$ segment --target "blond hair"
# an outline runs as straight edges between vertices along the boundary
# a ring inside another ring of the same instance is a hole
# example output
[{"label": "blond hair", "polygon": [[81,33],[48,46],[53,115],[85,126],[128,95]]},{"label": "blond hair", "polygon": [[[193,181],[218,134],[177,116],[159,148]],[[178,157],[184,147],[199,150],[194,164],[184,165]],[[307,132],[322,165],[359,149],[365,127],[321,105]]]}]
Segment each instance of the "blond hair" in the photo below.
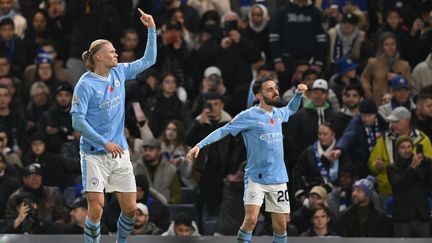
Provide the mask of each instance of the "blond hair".
[{"label": "blond hair", "polygon": [[91,71],[94,71],[95,69],[94,55],[106,44],[111,44],[111,42],[107,40],[103,39],[100,39],[93,41],[90,46],[89,50],[83,52],[82,55],[82,59],[86,64],[86,68]]}]

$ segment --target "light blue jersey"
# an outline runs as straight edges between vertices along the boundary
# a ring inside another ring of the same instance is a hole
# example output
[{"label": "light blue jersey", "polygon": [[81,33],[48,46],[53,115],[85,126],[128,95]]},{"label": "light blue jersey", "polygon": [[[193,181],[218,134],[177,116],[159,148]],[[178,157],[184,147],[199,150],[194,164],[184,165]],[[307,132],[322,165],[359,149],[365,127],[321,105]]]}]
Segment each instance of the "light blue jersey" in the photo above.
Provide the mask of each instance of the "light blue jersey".
[{"label": "light blue jersey", "polygon": [[80,150],[87,154],[100,154],[107,153],[103,146],[108,142],[112,142],[118,144],[123,150],[128,148],[126,139],[124,135],[125,111],[125,80],[133,79],[138,74],[154,64],[156,60],[156,28],[149,28],[147,44],[144,56],[140,59],[130,63],[120,63],[115,67],[110,70],[108,77],[103,77],[89,71],[83,74],[75,87],[72,102],[71,114],[74,129],[81,131],[81,135]]},{"label": "light blue jersey", "polygon": [[282,108],[273,108],[273,112],[270,113],[257,106],[252,107],[240,113],[229,123],[213,132],[197,144],[199,148],[203,147],[217,141],[230,134],[234,136],[241,132],[247,151],[247,163],[245,175],[245,180],[250,178],[255,182],[261,184],[278,184],[288,182],[288,177],[284,161],[283,144],[282,123],[288,121],[289,117],[297,111],[301,102],[301,93],[298,91],[288,105]]}]

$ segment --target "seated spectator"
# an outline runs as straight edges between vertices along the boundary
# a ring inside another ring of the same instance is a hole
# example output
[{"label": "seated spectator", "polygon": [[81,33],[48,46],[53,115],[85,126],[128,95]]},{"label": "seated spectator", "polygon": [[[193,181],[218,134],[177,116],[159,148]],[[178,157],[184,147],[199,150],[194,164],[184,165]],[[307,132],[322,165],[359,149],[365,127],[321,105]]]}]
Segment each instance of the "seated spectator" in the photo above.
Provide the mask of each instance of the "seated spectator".
[{"label": "seated spectator", "polygon": [[386,122],[379,116],[377,116],[377,108],[374,101],[371,99],[365,99],[360,104],[359,109],[360,115],[356,115],[352,119],[335,145],[334,150],[330,152],[330,158],[338,158],[343,154],[351,155],[351,159],[359,170],[359,174],[360,178],[365,177],[371,173],[368,168],[366,162],[369,158],[370,153],[375,146],[378,139],[382,136],[383,132],[386,128]]},{"label": "seated spectator", "polygon": [[21,187],[21,184],[19,180],[14,176],[9,175],[6,171],[7,166],[10,166],[7,162],[4,155],[0,153],[0,189],[1,187],[0,194],[0,219],[4,219],[5,218],[5,214],[7,202],[8,199],[11,194]]},{"label": "seated spectator", "polygon": [[169,121],[166,127],[162,133],[159,139],[161,142],[161,153],[170,163],[176,167],[183,185],[190,188],[196,188],[196,183],[192,177],[193,166],[193,162],[187,159],[186,156],[187,153],[191,148],[185,144],[185,130],[183,124],[177,120],[173,120]]},{"label": "seated spectator", "polygon": [[22,89],[20,81],[9,75],[5,75],[7,76],[0,76],[0,85],[2,85],[9,89],[9,93],[11,96],[11,105],[17,108],[19,112],[24,112],[25,108],[25,106],[21,89]]},{"label": "seated spectator", "polygon": [[28,166],[34,163],[39,164],[41,172],[44,178],[44,185],[48,186],[52,186],[59,187],[63,188],[64,184],[65,175],[60,157],[46,150],[46,139],[44,135],[39,133],[34,133],[31,139],[31,148],[29,152],[23,156],[23,162],[24,166]]},{"label": "seated spectator", "polygon": [[328,207],[326,205],[322,204],[318,204],[312,208],[312,212],[311,213],[312,217],[311,221],[313,226],[304,232],[299,236],[304,237],[318,237],[333,236],[337,236],[337,233],[330,229],[328,224],[329,224],[331,217],[330,211]]},{"label": "seated spectator", "polygon": [[14,204],[16,205],[16,210],[18,214],[16,218],[11,218],[12,221],[8,223],[1,233],[12,234],[60,234],[61,230],[56,225],[54,221],[45,218],[39,217],[39,208],[36,197],[34,194],[27,192],[21,192],[15,196]]},{"label": "seated spectator", "polygon": [[210,66],[205,69],[204,74],[202,81],[200,85],[200,94],[196,96],[191,106],[191,113],[192,117],[198,116],[202,110],[205,103],[205,96],[209,93],[215,92],[222,96],[224,96],[226,92],[226,88],[224,82],[221,71],[218,67],[214,66]]},{"label": "seated spectator", "polygon": [[[340,106],[344,105],[343,104],[343,98],[342,96],[344,91],[348,85],[356,84],[360,84],[360,79],[357,74],[356,70],[358,66],[352,59],[345,57],[336,60],[336,67],[337,73],[330,78],[329,85],[331,90],[333,90],[337,97]],[[364,91],[361,92],[364,93]]]},{"label": "seated spectator", "polygon": [[8,225],[16,229],[14,226],[17,218],[24,219],[26,210],[22,204],[22,200],[17,199],[22,193],[31,194],[34,198],[33,202],[37,204],[37,215],[38,219],[48,221],[54,223],[61,223],[65,221],[66,217],[66,213],[61,195],[58,189],[53,187],[44,186],[43,183],[44,178],[39,164],[31,164],[24,168],[24,173],[22,178],[23,186],[11,195],[8,200],[6,211],[6,221]]},{"label": "seated spectator", "polygon": [[49,110],[43,113],[39,123],[38,131],[46,136],[46,140],[47,150],[55,153],[59,152],[62,145],[67,141],[73,130],[72,124],[72,120],[69,113],[71,108],[72,96],[73,90],[71,84],[67,82],[61,82],[56,88],[54,95],[55,99]]},{"label": "seated spectator", "polygon": [[[84,227],[87,215],[88,215],[88,209],[87,198],[84,196],[76,198],[76,199],[73,203],[71,211],[69,213],[71,220],[71,222],[65,226],[63,230],[63,234],[83,234],[84,232]],[[108,234],[108,230],[106,226],[103,223],[101,226],[101,233],[104,234]]]},{"label": "seated spectator", "polygon": [[390,164],[394,164],[396,156],[395,144],[397,137],[403,135],[410,136],[413,141],[415,146],[419,144],[423,145],[423,152],[426,157],[432,158],[432,146],[430,140],[423,132],[412,126],[410,121],[411,117],[411,113],[404,106],[395,108],[390,115],[386,118],[390,123],[390,130],[384,133],[382,137],[378,139],[375,146],[371,152],[368,162],[368,166],[371,172],[377,177],[378,191],[381,198],[383,199],[392,194],[390,183],[389,185],[387,174],[387,168]]},{"label": "seated spectator", "polygon": [[[13,20],[9,18],[2,18],[0,21],[0,52],[8,53],[7,55],[11,68],[11,74],[14,75],[21,76],[22,72],[26,65],[26,49],[25,44],[22,39],[14,35],[15,27]],[[6,1],[12,1],[8,0]]]},{"label": "seated spectator", "polygon": [[[25,84],[31,84],[35,82],[37,66],[38,58],[46,57],[52,59],[54,69],[53,69],[56,80],[61,81],[69,81],[69,70],[64,67],[64,62],[59,58],[56,44],[50,41],[46,41],[42,43],[40,49],[37,49],[36,54],[35,60],[29,65],[25,69],[23,75],[23,80]],[[73,84],[77,81],[74,81]]]},{"label": "seated spectator", "polygon": [[423,92],[419,93],[416,99],[416,109],[414,113],[413,112],[412,121],[413,125],[423,132],[430,138],[432,138],[432,94],[426,93],[427,92]]},{"label": "seated spectator", "polygon": [[27,22],[25,17],[19,13],[14,10],[14,1],[12,0],[5,0],[2,2],[2,6],[0,10],[0,15],[2,19],[5,18],[11,19],[13,22],[15,27],[15,31],[14,32],[19,38],[23,39],[25,35],[25,32],[27,28]]},{"label": "seated spectator", "polygon": [[319,126],[317,138],[319,139],[312,145],[308,147],[300,154],[296,166],[293,170],[293,184],[295,192],[302,190],[308,191],[312,187],[324,184],[328,184],[330,187],[337,186],[340,171],[339,170],[341,164],[346,162],[346,158],[335,159],[333,160],[329,158],[329,154],[336,144],[335,133],[333,125],[329,123],[323,123]]},{"label": "seated spectator", "polygon": [[137,161],[135,165],[134,171],[135,175],[145,175],[151,187],[160,193],[167,199],[169,203],[179,203],[181,200],[181,185],[180,180],[178,176],[176,167],[169,163],[169,162],[161,153],[161,144],[159,140],[151,139],[143,143],[144,153],[141,161]]},{"label": "seated spectator", "polygon": [[359,179],[359,172],[358,168],[354,163],[350,162],[345,162],[347,163],[342,163],[340,170],[339,182],[339,186],[332,188],[332,191],[328,195],[328,200],[327,200],[331,214],[336,218],[339,216],[340,212],[352,204],[352,200],[351,196],[352,192],[352,186],[355,181]]},{"label": "seated spectator", "polygon": [[288,146],[286,146],[289,151],[287,153],[291,164],[293,169],[301,152],[316,141],[318,132],[319,125],[325,122],[332,122],[335,127],[335,131],[339,131],[338,128],[337,114],[328,101],[329,91],[327,81],[322,79],[316,79],[313,83],[310,95],[310,100],[304,102],[303,106],[289,121],[284,132],[287,137]]},{"label": "seated spectator", "polygon": [[163,232],[154,224],[155,223],[149,222],[149,216],[148,209],[146,205],[142,203],[137,203],[137,211],[135,220],[135,224],[131,234],[136,235],[159,235]]},{"label": "seated spectator", "polygon": [[36,63],[34,75],[31,80],[24,80],[24,91],[27,95],[29,92],[29,90],[32,84],[39,81],[45,83],[49,88],[51,94],[55,94],[57,86],[59,85],[59,81],[56,77],[54,72],[54,64],[51,55],[43,51],[43,52],[38,53],[35,63]]},{"label": "seated spectator", "polygon": [[197,225],[196,225],[195,221],[193,221],[191,216],[188,214],[184,212],[180,212],[175,215],[173,220],[170,225],[167,231],[162,234],[162,236],[200,236]]},{"label": "seated spectator", "polygon": [[9,163],[9,164],[17,167],[22,168],[23,166],[20,156],[20,155],[13,151],[9,146],[9,139],[8,134],[6,129],[2,127],[0,127],[0,153],[4,156],[5,160],[5,162]]},{"label": "seated spectator", "polygon": [[298,230],[300,234],[304,232],[308,229],[312,227],[312,209],[319,204],[323,204],[327,205],[327,193],[326,189],[322,186],[314,186],[310,191],[308,195],[308,200],[305,200],[303,206],[297,211],[293,213],[293,217],[290,223],[294,225]]},{"label": "seated spectator", "polygon": [[415,104],[410,97],[410,90],[408,81],[404,77],[397,75],[390,81],[391,85],[391,93],[392,97],[390,103],[383,105],[378,108],[378,113],[384,118],[388,117],[391,114],[392,110],[400,106],[404,107],[411,111],[412,111],[416,108]]},{"label": "seated spectator", "polygon": [[19,108],[15,106],[11,103],[11,96],[7,87],[0,85],[0,126],[1,126],[7,129],[9,146],[11,149],[19,155],[22,153],[22,150],[25,150],[27,145],[27,138],[26,125],[25,114],[19,110]]},{"label": "seated spectator", "polygon": [[342,104],[343,106],[338,114],[338,119],[340,123],[340,128],[339,126],[340,131],[346,130],[345,129],[351,120],[351,119],[360,113],[359,108],[361,102],[364,98],[364,92],[360,84],[356,83],[347,85],[342,92],[342,98],[343,102]]},{"label": "seated spectator", "polygon": [[414,148],[414,144],[409,136],[400,136],[396,141],[395,147],[396,157],[394,163],[387,167],[388,178],[392,188],[394,202],[393,207],[393,236],[406,238],[413,237],[421,237],[426,238],[430,236],[431,217],[430,216],[431,209],[429,199],[432,194],[432,160],[424,155],[422,151],[417,150],[416,154],[413,154]]},{"label": "seated spectator", "polygon": [[373,201],[377,196],[374,187],[374,179],[371,175],[366,178],[356,181],[353,186],[352,198],[353,204],[341,212],[341,213],[336,223],[336,230],[339,235],[343,237],[391,237],[391,224],[389,220],[381,209],[379,209],[377,205],[374,205]]},{"label": "seated spectator", "polygon": [[50,92],[49,87],[43,82],[39,81],[33,83],[30,89],[30,99],[26,109],[27,121],[27,127],[29,135],[33,134],[36,131],[43,113],[44,113],[49,109],[51,105]]},{"label": "seated spectator", "polygon": [[[148,209],[149,221],[155,224],[159,229],[163,230],[167,230],[170,224],[170,220],[169,211],[166,204],[166,199],[162,195],[152,188],[150,188],[147,178],[143,175],[136,175],[135,179],[136,183],[137,195],[137,204],[141,203],[145,205]],[[117,229],[117,220],[121,210],[120,206],[116,197],[114,197],[108,204],[108,208],[106,216],[106,222],[111,232],[115,232]]]},{"label": "seated spectator", "polygon": [[176,119],[182,121],[185,127],[188,129],[191,123],[191,119],[189,114],[189,110],[185,103],[182,102],[177,94],[180,82],[174,74],[170,73],[166,73],[161,76],[161,80],[160,89],[158,93],[154,96],[147,99],[145,103],[144,110],[145,115],[148,119],[149,125],[155,137],[159,137],[166,124],[171,120]]},{"label": "seated spectator", "polygon": [[422,62],[416,65],[412,72],[413,79],[414,81],[414,85],[412,90],[414,94],[416,94],[420,92],[423,88],[429,85],[432,85],[432,67],[431,69],[432,63],[432,50],[431,52],[426,59]]}]

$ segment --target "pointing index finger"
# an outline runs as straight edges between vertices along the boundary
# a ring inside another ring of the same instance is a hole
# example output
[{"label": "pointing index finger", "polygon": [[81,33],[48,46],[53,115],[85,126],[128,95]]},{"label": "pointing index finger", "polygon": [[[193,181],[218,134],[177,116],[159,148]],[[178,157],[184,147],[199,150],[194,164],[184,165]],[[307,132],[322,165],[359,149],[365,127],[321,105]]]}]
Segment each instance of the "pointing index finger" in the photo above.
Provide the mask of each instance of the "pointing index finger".
[{"label": "pointing index finger", "polygon": [[142,11],[139,7],[138,9],[139,13],[143,16],[145,15],[144,11]]}]

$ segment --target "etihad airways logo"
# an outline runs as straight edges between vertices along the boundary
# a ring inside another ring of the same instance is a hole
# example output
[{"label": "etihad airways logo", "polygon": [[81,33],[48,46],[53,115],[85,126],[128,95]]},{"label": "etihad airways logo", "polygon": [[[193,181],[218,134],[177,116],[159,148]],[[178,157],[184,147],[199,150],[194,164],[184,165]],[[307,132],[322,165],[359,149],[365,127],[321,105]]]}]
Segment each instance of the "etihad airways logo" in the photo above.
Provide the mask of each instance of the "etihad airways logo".
[{"label": "etihad airways logo", "polygon": [[99,108],[102,109],[107,109],[108,111],[111,110],[116,107],[120,105],[122,100],[122,96],[120,95],[118,95],[116,96],[110,100],[104,102],[99,105]]},{"label": "etihad airways logo", "polygon": [[283,134],[280,132],[273,132],[269,133],[266,133],[262,134],[259,136],[260,140],[264,141],[268,143],[273,143],[278,142],[282,140]]}]

